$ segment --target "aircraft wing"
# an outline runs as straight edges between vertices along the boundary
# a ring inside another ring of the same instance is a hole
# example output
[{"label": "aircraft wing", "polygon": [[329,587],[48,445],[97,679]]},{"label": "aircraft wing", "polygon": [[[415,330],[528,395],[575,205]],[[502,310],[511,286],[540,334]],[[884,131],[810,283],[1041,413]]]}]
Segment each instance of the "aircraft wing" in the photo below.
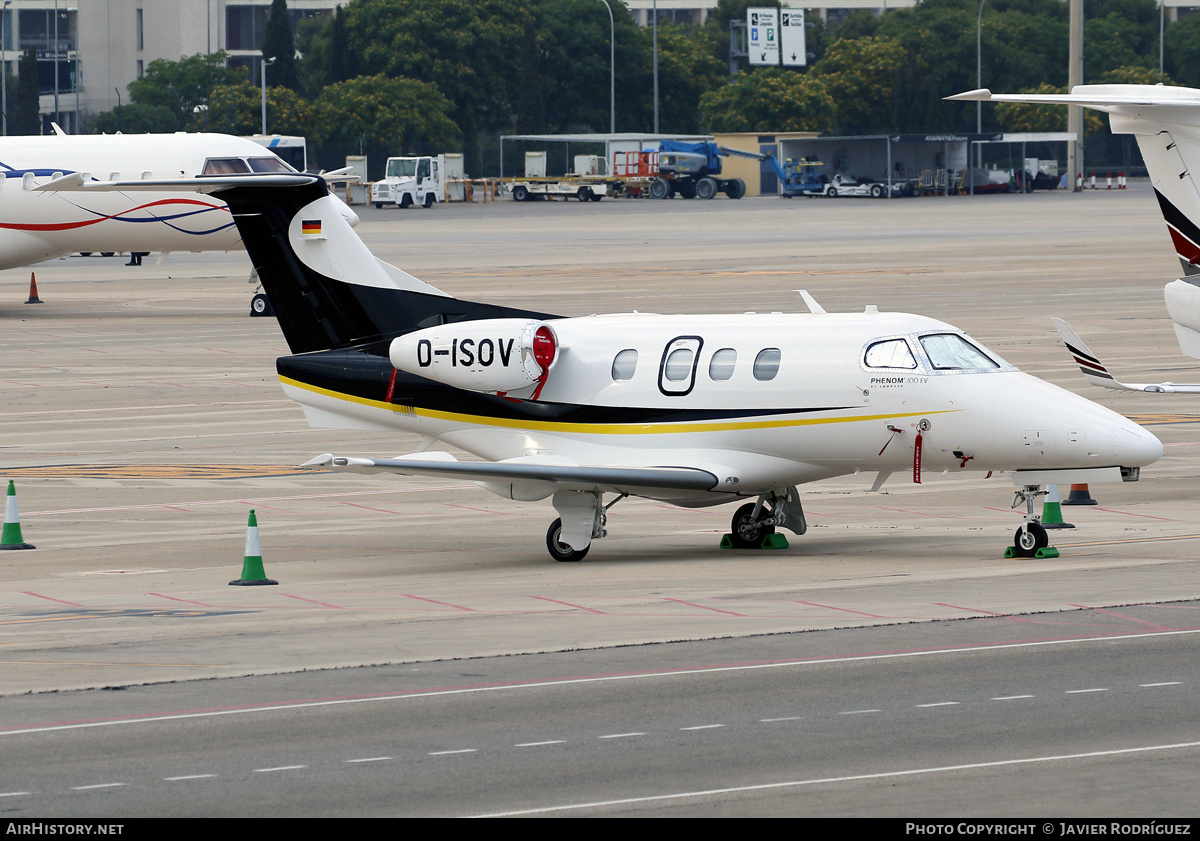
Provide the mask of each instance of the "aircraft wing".
[{"label": "aircraft wing", "polygon": [[1200,393],[1200,384],[1179,384],[1168,382],[1155,384],[1137,383],[1124,383],[1115,379],[1099,359],[1090,350],[1067,323],[1061,319],[1052,317],[1051,320],[1070,354],[1079,366],[1086,380],[1093,385],[1115,390],[1135,391],[1157,393]]},{"label": "aircraft wing", "polygon": [[323,454],[299,466],[304,468],[368,473],[375,472],[389,472],[401,475],[423,475],[446,476],[481,482],[551,485],[562,490],[604,488],[619,492],[654,488],[661,489],[704,492],[714,490],[719,480],[714,474],[702,469],[686,467],[598,466],[521,461],[501,462],[458,462],[448,453],[429,453],[388,459],[353,458]]},{"label": "aircraft wing", "polygon": [[221,176],[199,176],[191,178],[126,180],[114,181],[85,180],[80,173],[71,173],[35,187],[31,191],[62,192],[120,191],[188,191],[209,193],[241,186],[275,186],[279,187],[296,186],[312,183],[317,180],[317,176],[302,173],[288,174],[240,174]]},{"label": "aircraft wing", "polygon": [[[1106,85],[1102,86],[1076,86],[1071,93],[1059,94],[994,94],[988,89],[979,89],[945,97],[947,101],[1013,102],[1037,104],[1057,104],[1087,106],[1097,110],[1109,111],[1131,106],[1174,105],[1193,107],[1200,107],[1200,101],[1195,90],[1175,87]],[[1129,88],[1134,90],[1122,91],[1118,88]]]}]

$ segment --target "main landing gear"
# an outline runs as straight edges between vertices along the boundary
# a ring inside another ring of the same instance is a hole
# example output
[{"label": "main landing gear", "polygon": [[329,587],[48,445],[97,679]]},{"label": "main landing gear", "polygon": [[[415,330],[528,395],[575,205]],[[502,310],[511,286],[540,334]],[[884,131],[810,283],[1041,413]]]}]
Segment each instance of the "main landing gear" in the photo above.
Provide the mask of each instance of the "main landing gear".
[{"label": "main landing gear", "polygon": [[756,549],[788,548],[786,537],[775,533],[776,527],[784,527],[801,536],[807,531],[807,525],[795,486],[761,495],[756,502],[743,504],[735,513],[731,522],[731,533],[722,537],[721,548]]},{"label": "main landing gear", "polygon": [[1026,515],[1024,521],[1014,534],[1014,544],[1006,550],[1005,557],[1044,558],[1060,557],[1057,549],[1049,546],[1049,537],[1046,528],[1041,524],[1039,515],[1035,514],[1034,507],[1037,497],[1046,495],[1047,492],[1037,485],[1027,485],[1015,492],[1012,508],[1018,508],[1023,501],[1026,506]]},{"label": "main landing gear", "polygon": [[551,524],[546,534],[546,544],[551,557],[558,562],[579,562],[587,555],[592,540],[606,537],[607,510],[629,495],[621,494],[607,505],[603,504],[603,494],[598,492],[561,490],[554,494],[552,502],[560,517]]}]

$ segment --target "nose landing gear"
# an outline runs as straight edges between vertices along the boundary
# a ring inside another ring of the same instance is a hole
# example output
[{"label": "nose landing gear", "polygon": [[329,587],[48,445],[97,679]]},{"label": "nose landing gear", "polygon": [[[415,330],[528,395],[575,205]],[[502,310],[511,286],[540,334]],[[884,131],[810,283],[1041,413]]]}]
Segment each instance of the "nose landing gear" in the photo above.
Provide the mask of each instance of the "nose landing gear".
[{"label": "nose landing gear", "polygon": [[1060,557],[1057,549],[1049,546],[1048,530],[1040,523],[1040,516],[1034,513],[1034,504],[1038,496],[1044,496],[1047,492],[1038,485],[1027,485],[1015,492],[1012,508],[1017,508],[1023,501],[1026,506],[1026,515],[1024,521],[1014,534],[1014,544],[1005,551],[1005,558],[1023,557],[1028,558],[1047,558]]}]

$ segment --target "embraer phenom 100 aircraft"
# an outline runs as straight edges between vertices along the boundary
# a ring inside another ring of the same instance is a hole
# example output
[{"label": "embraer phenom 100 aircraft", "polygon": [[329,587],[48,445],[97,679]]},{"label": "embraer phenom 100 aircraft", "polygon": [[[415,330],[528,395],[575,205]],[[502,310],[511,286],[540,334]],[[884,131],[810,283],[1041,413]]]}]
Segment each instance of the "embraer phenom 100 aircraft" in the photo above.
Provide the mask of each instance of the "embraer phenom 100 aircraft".
[{"label": "embraer phenom 100 aircraft", "polygon": [[[1032,504],[1045,483],[1133,480],[1162,454],[1161,442],[1132,422],[1093,403],[1021,372],[952,326],[926,317],[895,313],[827,313],[810,301],[810,313],[685,316],[629,314],[565,317],[459,300],[376,259],[347,224],[321,177],[297,175],[199,178],[188,183],[228,202],[293,354],[276,361],[284,391],[301,404],[312,426],[412,431],[425,437],[421,452],[394,458],[316,457],[308,468],[460,476],[502,496],[523,500],[551,498],[558,515],[547,533],[547,548],[557,561],[579,560],[605,531],[606,509],[630,494],[694,508],[740,501],[732,526],[733,545],[756,548],[778,526],[802,535],[806,528],[796,485],[859,471],[877,473],[876,489],[895,471],[920,481],[923,471],[1012,471],[1028,514],[1013,540],[1018,554],[1031,556],[1048,543]],[[129,189],[67,177],[42,189]],[[459,463],[451,453],[427,451],[436,440],[458,447],[484,460]],[[156,185],[177,190],[184,181]]]}]

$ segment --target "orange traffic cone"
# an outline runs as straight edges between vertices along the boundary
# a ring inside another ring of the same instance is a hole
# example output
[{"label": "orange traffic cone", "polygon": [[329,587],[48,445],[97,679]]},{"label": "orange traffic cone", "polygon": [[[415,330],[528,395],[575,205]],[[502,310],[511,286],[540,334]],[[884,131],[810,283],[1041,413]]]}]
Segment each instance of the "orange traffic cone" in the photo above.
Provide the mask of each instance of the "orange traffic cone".
[{"label": "orange traffic cone", "polygon": [[1083,484],[1072,484],[1069,495],[1067,500],[1062,501],[1061,505],[1097,505],[1098,503],[1091,497],[1087,483]]},{"label": "orange traffic cone", "polygon": [[36,284],[36,278],[35,273],[31,272],[31,276],[29,297],[25,303],[28,304],[38,304],[43,303],[38,296]]}]

